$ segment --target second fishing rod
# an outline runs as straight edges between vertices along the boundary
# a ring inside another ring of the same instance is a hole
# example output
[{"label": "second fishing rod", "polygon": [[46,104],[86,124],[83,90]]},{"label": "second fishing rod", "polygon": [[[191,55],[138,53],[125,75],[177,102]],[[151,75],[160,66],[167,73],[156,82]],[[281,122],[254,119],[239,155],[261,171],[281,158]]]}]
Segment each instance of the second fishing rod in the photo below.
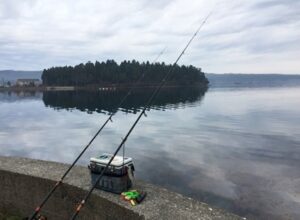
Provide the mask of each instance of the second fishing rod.
[{"label": "second fishing rod", "polygon": [[213,12],[211,11],[204,20],[188,42],[172,66],[163,78],[160,84],[154,91],[148,100],[146,104],[140,113],[119,145],[115,151],[113,155],[105,167],[97,178],[95,182],[90,189],[84,198],[80,202],[70,220],[75,220],[89,198],[101,179],[115,157],[123,146],[134,129],[140,120],[143,115],[145,115],[147,109],[150,109],[151,104],[154,99],[158,94],[162,88],[166,83],[168,79],[173,72],[176,67],[178,62],[181,58],[191,43],[204,25]]},{"label": "second fishing rod", "polygon": [[[75,165],[82,156],[91,145],[99,134],[101,133],[104,128],[111,120],[112,123],[112,118],[116,113],[119,108],[123,105],[126,100],[131,94],[133,91],[143,79],[148,71],[144,71],[136,81],[130,88],[129,90],[121,100],[114,110],[105,121],[86,146],[83,149],[73,162],[68,168],[62,176],[55,184],[48,193],[43,199],[39,205],[40,206],[37,206],[32,215],[29,219],[34,220],[41,210],[42,208],[50,198],[52,195],[56,190],[62,183],[65,178]],[[164,52],[165,52],[166,48],[164,48],[151,63],[155,63]]]}]

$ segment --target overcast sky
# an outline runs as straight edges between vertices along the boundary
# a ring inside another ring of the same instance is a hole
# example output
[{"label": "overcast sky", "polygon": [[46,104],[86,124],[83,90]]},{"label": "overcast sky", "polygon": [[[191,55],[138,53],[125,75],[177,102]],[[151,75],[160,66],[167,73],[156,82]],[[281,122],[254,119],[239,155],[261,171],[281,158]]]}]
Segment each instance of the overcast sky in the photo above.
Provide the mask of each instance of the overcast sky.
[{"label": "overcast sky", "polygon": [[202,68],[204,72],[225,73],[225,72],[244,73],[300,73],[300,0],[214,0],[210,1],[204,0],[116,0],[105,1],[91,0],[0,0],[0,69],[35,70],[62,65],[73,65],[83,62],[99,60],[114,59],[118,62],[124,60],[135,59],[139,61],[153,60],[163,48],[168,47],[159,60],[172,64],[193,33],[217,2],[214,12],[181,60],[179,64],[194,65]]}]

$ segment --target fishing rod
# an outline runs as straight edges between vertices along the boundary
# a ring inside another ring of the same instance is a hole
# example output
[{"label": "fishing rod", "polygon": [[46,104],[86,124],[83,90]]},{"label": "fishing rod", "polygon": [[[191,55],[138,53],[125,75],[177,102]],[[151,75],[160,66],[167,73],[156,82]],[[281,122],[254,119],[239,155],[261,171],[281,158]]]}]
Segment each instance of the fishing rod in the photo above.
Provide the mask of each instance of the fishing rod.
[{"label": "fishing rod", "polygon": [[[108,123],[108,122],[112,122],[112,118],[116,113],[117,111],[122,105],[135,88],[134,84],[135,85],[138,85],[145,76],[147,71],[142,73],[136,82],[132,85],[130,89],[127,93],[122,99],[115,109],[115,111],[113,111],[95,134],[88,144],[87,144],[74,161],[65,172],[60,179],[60,180],[57,181],[53,187],[44,198],[40,204],[41,205],[37,206],[34,212],[30,218],[30,220],[34,220],[41,210],[42,208],[46,203],[55,191],[62,183],[65,178],[78,161],[85,152],[90,146],[96,138],[101,132]],[[155,63],[159,58],[164,52],[165,52],[166,48],[166,46],[157,56],[151,63]]]},{"label": "fishing rod", "polygon": [[154,91],[148,100],[146,104],[141,112],[138,116],[133,124],[130,128],[128,132],[122,140],[113,155],[100,174],[97,178],[95,182],[90,189],[84,198],[79,204],[70,220],[75,220],[81,210],[82,209],[94,190],[113,160],[127,140],[133,130],[140,120],[143,115],[147,116],[146,115],[146,110],[151,107],[150,106],[155,97],[156,97],[172,73],[178,62],[194,39],[206,22],[213,12],[211,11],[204,20],[193,35],[184,48],[172,66],[163,78],[160,84]]}]

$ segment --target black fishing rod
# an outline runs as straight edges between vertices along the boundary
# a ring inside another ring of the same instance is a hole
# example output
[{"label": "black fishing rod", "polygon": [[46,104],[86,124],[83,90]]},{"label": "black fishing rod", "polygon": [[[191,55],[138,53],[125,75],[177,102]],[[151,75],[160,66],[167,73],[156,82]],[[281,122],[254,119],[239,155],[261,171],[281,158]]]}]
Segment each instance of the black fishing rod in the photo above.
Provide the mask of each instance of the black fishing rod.
[{"label": "black fishing rod", "polygon": [[[75,165],[81,157],[90,146],[96,138],[110,121],[112,122],[112,118],[116,113],[117,111],[122,105],[135,88],[135,85],[138,85],[145,76],[147,71],[143,72],[136,82],[135,82],[127,93],[122,99],[115,109],[109,116],[96,133],[90,141],[84,148],[74,161],[62,176],[60,180],[56,182],[56,183],[42,201],[39,206],[37,206],[34,212],[30,218],[30,220],[34,220],[39,213],[42,208],[52,195],[55,191],[62,183],[64,179]],[[164,52],[166,49],[165,47],[157,56],[151,63],[155,63]]]},{"label": "black fishing rod", "polygon": [[107,169],[110,165],[114,158],[118,153],[127,140],[133,130],[140,120],[143,115],[147,116],[146,115],[145,113],[148,108],[150,109],[150,106],[153,100],[158,94],[172,73],[178,62],[185,52],[186,50],[199,32],[213,12],[211,11],[201,24],[188,42],[170,69],[165,75],[162,80],[160,84],[154,91],[148,100],[146,104],[141,112],[119,145],[111,158],[105,167],[97,178],[95,182],[90,189],[82,201],[80,202],[71,218],[71,220],[75,220],[83,206],[84,206],[86,202],[89,198],[91,194],[103,176]]}]

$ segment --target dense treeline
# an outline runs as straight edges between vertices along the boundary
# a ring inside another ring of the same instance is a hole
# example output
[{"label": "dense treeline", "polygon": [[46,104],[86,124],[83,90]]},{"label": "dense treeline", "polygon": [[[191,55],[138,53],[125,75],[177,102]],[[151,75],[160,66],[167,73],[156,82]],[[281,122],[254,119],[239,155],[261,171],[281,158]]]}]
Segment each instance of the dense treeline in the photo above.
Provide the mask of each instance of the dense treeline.
[{"label": "dense treeline", "polygon": [[[105,62],[100,62],[96,61],[95,63],[89,62],[85,64],[80,64],[73,67],[72,66],[58,67],[54,67],[44,70],[42,76],[43,84],[47,86],[81,86],[104,85],[121,85],[132,84],[140,77],[141,73],[145,73],[145,76],[141,82],[142,85],[156,85],[161,81],[163,77],[170,69],[173,65],[167,65],[164,63],[154,63],[144,62],[140,63],[137,61],[124,61],[118,64],[113,60],[108,60]],[[177,65],[174,70],[172,78],[167,81],[168,85],[178,85],[207,84],[208,82],[204,74],[200,69],[193,66],[179,66]]]}]

